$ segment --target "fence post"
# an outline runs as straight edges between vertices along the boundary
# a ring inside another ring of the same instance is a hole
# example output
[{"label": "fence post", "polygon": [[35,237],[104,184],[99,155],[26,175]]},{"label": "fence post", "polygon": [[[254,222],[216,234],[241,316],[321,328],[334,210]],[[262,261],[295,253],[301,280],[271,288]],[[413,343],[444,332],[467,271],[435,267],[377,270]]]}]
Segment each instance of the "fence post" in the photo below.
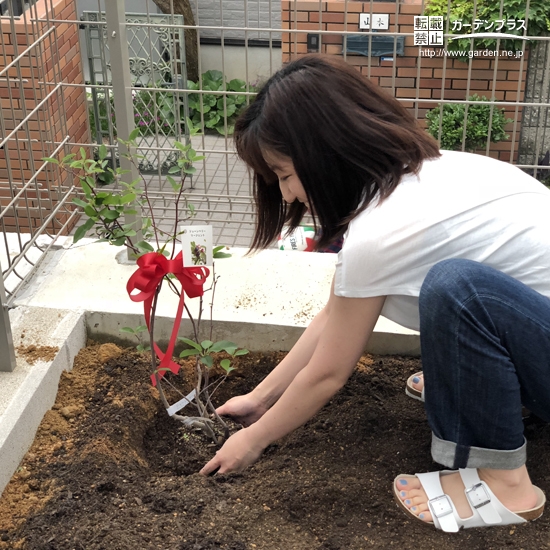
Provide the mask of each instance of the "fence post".
[{"label": "fence post", "polygon": [[[124,0],[109,0],[105,2],[108,47],[110,54],[112,83],[117,125],[117,135],[127,141],[129,136],[135,128],[132,95],[132,84],[129,63],[129,55],[126,28],[125,5]],[[121,169],[129,171],[121,176],[122,182],[131,183],[139,177],[138,168],[123,155],[133,152],[119,141],[118,146]],[[138,214],[134,215],[125,215],[125,224],[134,223],[134,228],[137,232],[136,243],[142,240],[140,207],[136,202],[134,206]],[[128,259],[131,259],[131,250],[127,249]]]},{"label": "fence post", "polygon": [[16,361],[10,322],[9,318],[7,301],[1,267],[0,265],[0,372],[10,372],[14,370],[16,365]]}]

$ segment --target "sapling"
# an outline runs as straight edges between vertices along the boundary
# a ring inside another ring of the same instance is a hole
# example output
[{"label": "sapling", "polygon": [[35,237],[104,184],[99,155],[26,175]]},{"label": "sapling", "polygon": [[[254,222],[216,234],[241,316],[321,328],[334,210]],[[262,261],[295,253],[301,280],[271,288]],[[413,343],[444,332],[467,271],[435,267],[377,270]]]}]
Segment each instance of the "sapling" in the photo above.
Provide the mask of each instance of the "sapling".
[{"label": "sapling", "polygon": [[142,334],[148,330],[146,325],[140,325],[136,327],[122,327],[119,332],[132,334],[138,340],[138,344],[136,347],[137,351],[142,352],[146,351],[150,351],[151,347],[148,345],[144,344]]},{"label": "sapling", "polygon": [[[145,302],[145,315],[147,324],[136,327],[125,327],[120,330],[133,335],[138,339],[138,351],[151,351],[152,382],[158,388],[160,399],[170,415],[188,427],[200,429],[216,444],[222,444],[229,435],[229,428],[217,414],[211,399],[213,394],[233,369],[230,359],[226,357],[218,361],[224,375],[215,380],[211,374],[216,364],[215,354],[224,352],[233,358],[249,352],[228,341],[212,342],[213,325],[212,318],[213,302],[218,278],[213,271],[211,288],[202,288],[209,270],[204,267],[204,251],[198,245],[192,259],[193,266],[184,267],[181,253],[176,254],[181,222],[194,217],[196,213],[193,205],[188,203],[185,216],[181,219],[179,215],[186,178],[197,171],[192,163],[205,159],[188,143],[175,142],[174,147],[178,153],[177,164],[169,169],[166,179],[174,193],[175,219],[171,231],[161,230],[155,216],[147,182],[142,175],[130,184],[121,180],[125,170],[110,166],[107,147],[101,144],[97,151],[97,158],[89,158],[83,148],[60,159],[52,158],[43,159],[71,172],[82,189],[81,195],[73,199],[73,203],[82,209],[86,220],[75,232],[73,242],[77,242],[93,230],[101,242],[108,242],[115,246],[126,246],[137,260],[139,268],[127,284],[131,300]],[[155,343],[154,330],[159,295],[164,282],[179,297],[181,306],[178,312],[185,310],[193,327],[193,338],[178,338],[189,347],[180,354],[181,358],[194,356],[196,377],[193,392],[186,397],[164,374],[166,370],[179,371],[179,366],[171,358],[180,315],[176,317],[172,339],[165,357]],[[126,141],[118,140],[127,146],[129,153],[124,155],[139,171],[138,160],[144,156],[137,154],[139,130],[135,129]],[[139,289],[146,298],[138,298],[130,292],[131,283],[136,277],[151,273],[151,268],[166,267],[148,282],[154,285],[145,292],[143,279],[134,289]],[[204,307],[202,294],[211,291],[209,339],[200,340],[201,323]],[[184,294],[199,297],[198,315],[195,320],[183,298]],[[124,223],[124,216],[138,213],[134,205],[139,206],[143,214],[141,228],[135,227],[136,222]],[[163,384],[171,387],[181,398],[179,402],[170,406]],[[185,416],[178,413],[189,403],[197,409],[197,416]],[[223,245],[213,249],[214,258],[229,257]],[[149,346],[145,345],[141,334],[149,330]],[[188,118],[191,137],[199,134]],[[137,240],[138,228],[142,234],[142,239]],[[191,287],[185,286],[185,276]],[[114,182],[106,187],[105,182]]]}]

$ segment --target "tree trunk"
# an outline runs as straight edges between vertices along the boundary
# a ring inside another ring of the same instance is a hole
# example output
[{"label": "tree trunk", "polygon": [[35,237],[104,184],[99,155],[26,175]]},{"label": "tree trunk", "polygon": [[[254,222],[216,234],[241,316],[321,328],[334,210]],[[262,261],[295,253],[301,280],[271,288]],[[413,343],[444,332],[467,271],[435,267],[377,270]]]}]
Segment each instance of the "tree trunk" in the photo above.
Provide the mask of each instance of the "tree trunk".
[{"label": "tree trunk", "polygon": [[[185,29],[184,35],[185,39],[185,52],[187,72],[187,77],[189,80],[198,81],[198,54],[197,33],[196,29]],[[195,25],[195,21],[189,0],[173,0],[173,10],[175,15],[183,15],[185,25]],[[152,0],[164,14],[171,14],[171,0]],[[182,85],[187,86],[186,82]]]}]

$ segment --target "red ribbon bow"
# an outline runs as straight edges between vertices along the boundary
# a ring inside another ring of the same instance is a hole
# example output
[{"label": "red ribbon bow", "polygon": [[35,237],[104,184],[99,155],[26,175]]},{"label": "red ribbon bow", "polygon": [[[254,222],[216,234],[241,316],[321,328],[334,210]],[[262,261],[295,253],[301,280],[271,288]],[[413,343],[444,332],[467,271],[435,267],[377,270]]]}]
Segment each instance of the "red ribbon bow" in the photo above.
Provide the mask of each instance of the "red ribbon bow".
[{"label": "red ribbon bow", "polygon": [[[150,252],[137,259],[138,269],[132,274],[126,286],[130,299],[135,302],[144,301],[144,313],[146,324],[149,330],[152,305],[156,290],[165,276],[170,273],[174,274],[182,286],[176,317],[166,353],[162,352],[154,342],[154,349],[160,360],[159,377],[163,376],[168,367],[175,375],[179,370],[180,366],[172,360],[173,352],[183,312],[185,294],[191,298],[202,296],[204,292],[203,286],[210,272],[205,266],[189,267],[184,267],[183,258],[181,251],[172,261],[160,253]],[[151,377],[153,385],[157,385],[154,373]],[[136,289],[140,293],[133,293]]]}]

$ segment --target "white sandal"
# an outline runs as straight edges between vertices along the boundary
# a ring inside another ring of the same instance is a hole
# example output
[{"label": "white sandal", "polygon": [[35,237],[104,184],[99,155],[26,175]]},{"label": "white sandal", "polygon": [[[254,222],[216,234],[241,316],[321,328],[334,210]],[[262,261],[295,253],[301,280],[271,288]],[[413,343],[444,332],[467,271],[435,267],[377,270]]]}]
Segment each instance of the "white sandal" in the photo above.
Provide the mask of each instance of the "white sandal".
[{"label": "white sandal", "polygon": [[[472,515],[468,518],[460,518],[450,497],[444,493],[440,481],[440,475],[455,473],[455,471],[446,470],[421,474],[415,476],[401,475],[394,479],[393,492],[399,506],[411,517],[428,525],[432,525],[446,532],[456,532],[463,528],[505,525],[525,523],[539,518],[543,514],[546,498],[542,490],[534,486],[538,499],[536,506],[528,510],[512,512],[505,507],[493,493],[486,483],[480,480],[476,468],[459,469],[460,475],[464,484],[466,496],[472,510]],[[429,499],[428,504],[434,522],[424,522],[407,508],[399,496],[399,490],[396,484],[398,479],[409,479],[418,477]]]},{"label": "white sandal", "polygon": [[416,377],[422,376],[422,370],[410,376],[407,380],[405,389],[405,393],[410,397],[417,400],[424,402],[424,388],[420,391],[413,387],[413,379]]}]

